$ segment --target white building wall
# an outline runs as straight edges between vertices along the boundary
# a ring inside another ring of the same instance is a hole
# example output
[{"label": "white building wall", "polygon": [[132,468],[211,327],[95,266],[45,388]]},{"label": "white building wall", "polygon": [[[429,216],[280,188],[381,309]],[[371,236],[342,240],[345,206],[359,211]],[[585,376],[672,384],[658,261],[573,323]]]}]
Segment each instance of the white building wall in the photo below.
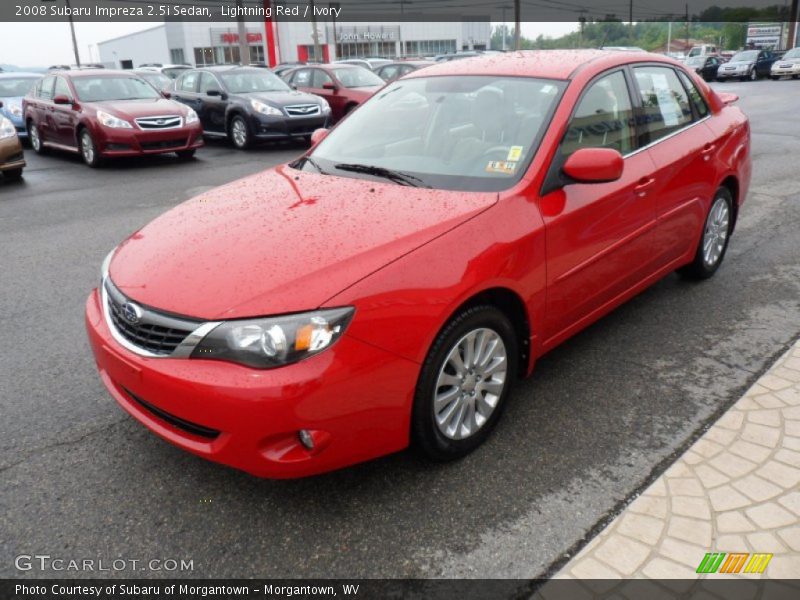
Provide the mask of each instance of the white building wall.
[{"label": "white building wall", "polygon": [[150,29],[98,43],[98,49],[101,62],[111,64],[118,68],[122,68],[123,62],[127,60],[132,61],[133,67],[137,67],[143,63],[168,63],[170,58],[164,24]]}]

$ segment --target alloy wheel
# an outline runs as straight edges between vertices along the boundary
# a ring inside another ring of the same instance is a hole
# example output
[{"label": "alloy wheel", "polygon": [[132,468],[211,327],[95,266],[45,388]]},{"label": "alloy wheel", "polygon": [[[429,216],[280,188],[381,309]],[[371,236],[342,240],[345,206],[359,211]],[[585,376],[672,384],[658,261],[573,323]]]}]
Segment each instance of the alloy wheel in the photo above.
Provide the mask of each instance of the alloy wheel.
[{"label": "alloy wheel", "polygon": [[720,259],[723,253],[729,231],[730,213],[729,205],[725,198],[718,197],[713,204],[706,221],[703,242],[703,258],[704,262],[707,267],[713,267]]},{"label": "alloy wheel", "polygon": [[749,77],[751,81],[756,81],[758,78],[758,76],[755,68],[753,68],[750,73],[750,75]]},{"label": "alloy wheel", "polygon": [[492,329],[480,328],[471,331],[459,339],[449,352],[440,370],[434,390],[433,406],[435,422],[440,432],[449,439],[459,440],[471,437],[487,422],[497,406],[507,382],[508,368],[508,359],[506,347],[500,335]]},{"label": "alloy wheel", "polygon": [[232,123],[232,135],[234,143],[237,147],[241,148],[246,145],[248,133],[247,132],[246,125],[242,119],[236,118]]},{"label": "alloy wheel", "polygon": [[81,136],[81,150],[84,160],[88,165],[92,165],[94,163],[95,155],[96,150],[92,139],[88,131],[84,131]]}]

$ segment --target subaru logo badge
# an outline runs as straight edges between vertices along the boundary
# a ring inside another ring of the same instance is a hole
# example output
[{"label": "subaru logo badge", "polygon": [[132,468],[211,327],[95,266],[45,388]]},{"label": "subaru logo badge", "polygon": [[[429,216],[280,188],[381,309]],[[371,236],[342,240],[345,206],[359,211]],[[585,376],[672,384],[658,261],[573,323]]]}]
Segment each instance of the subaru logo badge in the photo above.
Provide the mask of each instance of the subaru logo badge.
[{"label": "subaru logo badge", "polygon": [[157,122],[158,125],[164,125],[166,121],[164,120],[166,119],[158,119]]},{"label": "subaru logo badge", "polygon": [[127,303],[123,305],[121,313],[124,320],[130,324],[137,324],[142,317],[143,313],[141,308],[137,305],[131,302],[127,302]]}]

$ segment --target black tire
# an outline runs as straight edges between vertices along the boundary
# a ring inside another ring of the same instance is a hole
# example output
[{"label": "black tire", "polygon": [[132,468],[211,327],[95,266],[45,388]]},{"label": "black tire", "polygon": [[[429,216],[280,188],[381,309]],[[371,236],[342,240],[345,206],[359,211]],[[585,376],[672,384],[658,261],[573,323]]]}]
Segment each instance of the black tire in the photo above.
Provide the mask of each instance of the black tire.
[{"label": "black tire", "polygon": [[748,75],[749,82],[750,81],[757,81],[759,78],[759,76],[756,69],[754,68],[753,68]]},{"label": "black tire", "polygon": [[13,169],[7,170],[2,173],[4,178],[9,181],[18,181],[22,179],[23,169],[18,167],[17,169]]},{"label": "black tire", "polygon": [[[242,150],[244,150],[250,147],[252,143],[252,134],[246,119],[240,115],[234,115],[229,122],[228,135],[229,139],[235,148]],[[238,137],[240,136],[236,133],[239,129],[240,126],[243,133],[243,137]]]},{"label": "black tire", "polygon": [[189,149],[187,150],[183,150],[175,152],[179,159],[184,160],[189,160],[193,159],[196,153],[196,149]]},{"label": "black tire", "polygon": [[[486,440],[499,419],[518,372],[519,345],[517,335],[509,319],[502,311],[491,305],[479,305],[465,310],[458,314],[444,327],[435,340],[422,367],[415,393],[411,425],[411,436],[413,447],[431,460],[443,461],[458,459],[471,452]],[[449,354],[465,336],[476,329],[489,329],[502,339],[506,352],[506,373],[501,393],[487,420],[471,435],[462,439],[454,439],[445,435],[436,423],[434,401],[440,371],[444,370]]]},{"label": "black tire", "polygon": [[32,148],[36,154],[43,155],[47,153],[47,151],[41,138],[37,125],[30,120],[27,125],[28,134],[28,138]]},{"label": "black tire", "polygon": [[91,168],[96,168],[100,166],[102,162],[102,159],[99,153],[95,142],[89,130],[83,127],[78,133],[79,147],[81,156],[85,164]]},{"label": "black tire", "polygon": [[774,81],[778,81],[780,78],[780,76],[771,76],[771,79]]},{"label": "black tire", "polygon": [[[726,187],[720,187],[715,194],[704,222],[703,229],[694,258],[691,263],[678,270],[681,275],[689,279],[701,280],[711,278],[724,260],[733,228],[734,218],[733,199],[731,193]],[[704,243],[714,207],[719,199],[724,200],[728,208],[727,231],[721,253],[716,261],[709,265],[706,261],[704,255]]]}]

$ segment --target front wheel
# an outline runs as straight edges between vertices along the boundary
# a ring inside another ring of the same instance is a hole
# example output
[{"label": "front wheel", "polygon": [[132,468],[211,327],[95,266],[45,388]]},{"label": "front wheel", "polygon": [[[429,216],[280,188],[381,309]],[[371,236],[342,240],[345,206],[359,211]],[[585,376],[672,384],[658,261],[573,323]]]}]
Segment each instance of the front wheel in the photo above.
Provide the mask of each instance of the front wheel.
[{"label": "front wheel", "polygon": [[706,218],[702,236],[692,262],[681,269],[680,273],[688,278],[697,279],[708,279],[716,272],[725,256],[733,224],[733,197],[727,188],[722,187],[717,190]]},{"label": "front wheel", "polygon": [[92,136],[88,129],[83,129],[80,134],[80,151],[85,164],[90,167],[95,168],[99,166],[101,162],[101,159]]},{"label": "front wheel", "polygon": [[236,148],[243,150],[248,148],[251,143],[251,134],[247,123],[242,116],[237,115],[233,117],[230,123],[229,134],[231,141]]},{"label": "front wheel", "polygon": [[517,372],[518,350],[518,339],[511,323],[504,313],[491,305],[481,305],[464,310],[452,319],[437,337],[423,365],[415,394],[412,418],[412,438],[416,447],[429,458],[436,460],[453,460],[466,455],[484,442],[497,422]]},{"label": "front wheel", "polygon": [[749,80],[752,81],[757,81],[759,77],[757,72],[755,68],[753,68],[750,72],[749,76]]}]

